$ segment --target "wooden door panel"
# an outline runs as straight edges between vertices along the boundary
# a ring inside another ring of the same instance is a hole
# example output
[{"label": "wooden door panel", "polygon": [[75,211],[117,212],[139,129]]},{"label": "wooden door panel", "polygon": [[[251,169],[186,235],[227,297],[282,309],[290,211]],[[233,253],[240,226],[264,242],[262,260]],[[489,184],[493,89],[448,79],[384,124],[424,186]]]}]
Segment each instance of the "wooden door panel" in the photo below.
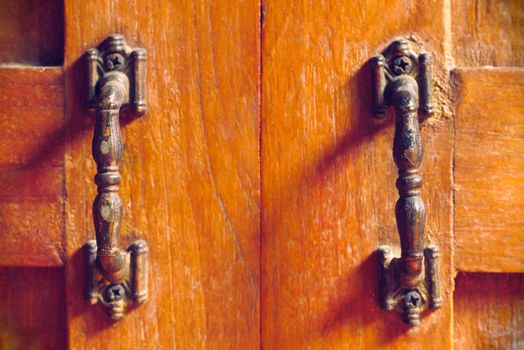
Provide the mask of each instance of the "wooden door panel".
[{"label": "wooden door panel", "polygon": [[454,295],[454,343],[455,349],[493,349],[516,350],[522,349],[524,342],[524,320],[522,316],[524,312],[524,276],[519,274],[467,273],[459,273],[456,279]]},{"label": "wooden door panel", "polygon": [[67,342],[64,273],[63,268],[40,268],[0,267],[0,350],[32,349],[37,350],[52,350],[65,349]]},{"label": "wooden door panel", "polygon": [[0,225],[2,229],[0,233],[0,266],[62,266],[64,256],[64,203],[63,199],[64,161],[64,119],[63,114],[64,102],[63,70],[59,68],[34,68],[10,67],[0,69],[0,128],[2,132],[2,141],[0,145]]},{"label": "wooden door panel", "polygon": [[[65,62],[67,89],[67,115],[68,131],[66,160],[68,292],[69,340],[71,348],[153,349],[222,348],[245,349],[258,348],[259,340],[259,128],[258,105],[259,64],[259,9],[257,1],[99,1],[66,1],[66,43]],[[86,241],[94,237],[90,209],[96,190],[92,179],[96,171],[91,155],[92,117],[86,115],[83,97],[85,67],[80,59],[85,50],[96,45],[112,32],[122,33],[129,44],[146,48],[149,54],[147,88],[149,109],[145,117],[123,126],[124,154],[121,166],[122,183],[120,194],[125,207],[121,239],[123,245],[139,237],[147,241],[150,248],[149,300],[117,323],[110,322],[101,308],[87,306],[84,296],[85,270],[81,250]]]},{"label": "wooden door panel", "polygon": [[455,72],[457,90],[455,168],[455,266],[458,271],[481,272],[524,272],[524,184],[524,107],[522,100],[524,93],[524,68],[459,68]]},{"label": "wooden door panel", "polygon": [[63,0],[0,0],[0,64],[17,65],[21,64],[39,66],[60,66],[63,62],[64,42],[63,29],[64,25],[63,16]]},{"label": "wooden door panel", "polygon": [[412,33],[417,44],[434,53],[437,96],[447,90],[445,61],[447,46],[444,23],[445,3],[440,1],[390,1],[378,4],[374,1],[316,1],[299,3],[275,0],[264,3],[262,98],[262,292],[261,300],[262,348],[267,349],[340,348],[346,349],[373,348],[447,349],[451,347],[452,274],[451,261],[451,172],[453,135],[451,117],[443,112],[446,103],[439,98],[437,114],[422,126],[426,155],[421,169],[424,182],[422,194],[427,210],[427,243],[438,244],[442,252],[442,272],[443,308],[424,317],[420,327],[409,330],[396,315],[381,311],[378,302],[378,267],[374,252],[382,244],[400,246],[393,212],[398,195],[395,186],[397,171],[391,155],[394,125],[392,112],[381,122],[375,122],[371,114],[371,74],[365,63],[398,35]]},{"label": "wooden door panel", "polygon": [[457,67],[470,67],[493,66],[504,67],[524,65],[524,2],[520,0],[463,0],[459,1],[450,1],[451,33],[453,56]]},{"label": "wooden door panel", "polygon": [[[49,2],[4,0],[0,13],[0,62],[7,65],[0,67],[0,227],[0,348],[73,349],[173,349],[202,348],[219,349],[386,348],[390,349],[519,348],[522,343],[522,277],[517,274],[466,274],[461,272],[524,272],[522,221],[524,185],[522,173],[524,70],[520,68],[458,68],[449,80],[451,66],[522,65],[523,58],[522,1],[391,0],[386,2],[341,0],[298,2],[283,0],[212,1],[112,0]],[[148,48],[148,112],[143,119],[122,122],[125,148],[120,192],[125,208],[121,239],[122,249],[139,237],[150,245],[149,300],[116,323],[109,321],[102,308],[89,306],[85,300],[85,265],[82,246],[94,236],[91,207],[96,191],[91,146],[94,118],[86,114],[84,52],[115,32],[122,33],[130,45]],[[398,248],[399,242],[394,216],[397,170],[392,158],[393,111],[381,122],[371,117],[371,83],[368,60],[399,34],[408,37],[416,48],[433,52],[436,114],[421,124],[425,155],[421,171],[425,183],[421,193],[427,209],[426,242],[440,246],[443,308],[423,315],[421,327],[409,328],[395,315],[379,310],[376,249],[384,243]],[[64,67],[23,67],[14,63],[59,65],[64,58]],[[451,94],[456,98],[452,119]],[[65,19],[65,44],[61,20]],[[453,278],[459,270],[455,291]]]},{"label": "wooden door panel", "polygon": [[[474,1],[451,1],[453,57],[458,68],[454,73],[454,84],[456,91],[455,122],[456,128],[454,165],[455,173],[455,266],[458,271],[475,272],[523,272],[522,248],[522,199],[524,166],[522,158],[523,107],[522,68],[509,66],[523,66],[524,60],[523,25],[524,5],[522,1],[508,0],[500,1],[494,0]],[[469,273],[458,273],[454,294],[454,343],[456,349],[521,349],[524,337],[522,330],[524,326],[522,317],[524,288],[521,274]]]}]

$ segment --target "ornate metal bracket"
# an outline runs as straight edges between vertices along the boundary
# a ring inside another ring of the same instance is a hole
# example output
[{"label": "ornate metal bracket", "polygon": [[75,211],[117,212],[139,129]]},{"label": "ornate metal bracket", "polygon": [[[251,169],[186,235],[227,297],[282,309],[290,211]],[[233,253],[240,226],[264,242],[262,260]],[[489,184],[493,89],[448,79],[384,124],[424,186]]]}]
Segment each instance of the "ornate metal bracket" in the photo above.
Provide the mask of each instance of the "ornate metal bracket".
[{"label": "ornate metal bracket", "polygon": [[144,115],[146,111],[145,92],[146,62],[146,49],[132,49],[127,46],[122,35],[115,34],[108,37],[99,49],[91,49],[86,52],[88,79],[88,109],[97,116],[92,145],[93,157],[97,165],[97,173],[95,177],[98,193],[93,203],[93,216],[96,235],[96,241],[92,240],[86,244],[88,270],[87,297],[91,304],[101,303],[106,309],[110,317],[115,320],[122,319],[127,308],[132,302],[141,303],[147,299],[147,259],[148,247],[145,241],[139,240],[133,243],[127,251],[120,250],[118,246],[123,209],[122,203],[118,194],[120,181],[119,164],[122,158],[123,148],[119,119],[121,113],[125,112],[137,117]]},{"label": "ornate metal bracket", "polygon": [[433,112],[432,101],[431,64],[432,58],[430,53],[422,53],[418,57],[413,53],[407,40],[399,39],[390,44],[383,54],[373,57],[374,94],[373,99],[375,117],[383,117],[387,107],[394,106],[396,113],[396,121],[393,151],[393,155],[399,174],[396,184],[400,197],[396,204],[395,214],[401,243],[401,258],[394,258],[391,247],[385,246],[379,247],[380,265],[380,287],[382,307],[386,310],[398,310],[407,324],[417,326],[420,322],[420,314],[426,309],[440,307],[442,302],[440,293],[439,272],[439,249],[434,246],[427,247],[423,252],[423,241],[425,221],[425,208],[421,196],[422,178],[418,172],[423,156],[423,149],[418,118],[419,104],[421,113],[429,114]]}]

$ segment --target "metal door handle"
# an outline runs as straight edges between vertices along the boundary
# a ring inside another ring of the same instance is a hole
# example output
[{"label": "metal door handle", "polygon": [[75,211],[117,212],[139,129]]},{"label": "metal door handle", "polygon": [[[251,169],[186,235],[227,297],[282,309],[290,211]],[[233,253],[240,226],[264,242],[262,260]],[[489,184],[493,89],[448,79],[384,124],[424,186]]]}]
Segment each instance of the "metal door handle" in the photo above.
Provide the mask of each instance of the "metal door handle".
[{"label": "metal door handle", "polygon": [[380,274],[381,301],[384,309],[389,310],[396,309],[401,312],[405,322],[411,325],[420,324],[420,313],[427,308],[437,308],[441,306],[439,275],[439,249],[435,246],[429,246],[423,252],[423,246],[425,219],[425,208],[421,196],[422,178],[418,172],[423,156],[423,149],[418,118],[419,102],[421,113],[432,114],[431,69],[431,54],[422,52],[418,57],[413,53],[407,40],[400,39],[395,41],[380,55],[373,57],[373,77],[375,82],[374,95],[374,114],[379,117],[384,115],[385,110],[390,104],[394,107],[396,115],[393,155],[399,174],[396,184],[399,194],[395,212],[401,248],[401,258],[394,258],[391,247],[381,245],[379,252],[381,269]]},{"label": "metal door handle", "polygon": [[101,303],[106,309],[110,317],[115,320],[123,318],[126,309],[132,301],[142,304],[147,298],[147,257],[148,247],[145,241],[139,240],[133,243],[127,251],[121,250],[118,244],[123,213],[123,205],[118,193],[120,181],[119,165],[123,154],[123,147],[119,119],[121,113],[128,113],[136,118],[146,113],[145,93],[146,53],[145,49],[131,49],[126,45],[123,36],[115,34],[108,37],[99,49],[91,49],[86,52],[88,75],[88,106],[91,112],[96,115],[96,121],[92,145],[93,157],[97,165],[97,173],[95,177],[98,193],[93,202],[93,217],[97,241],[91,240],[87,244],[88,281],[87,285],[88,299],[91,304]]}]

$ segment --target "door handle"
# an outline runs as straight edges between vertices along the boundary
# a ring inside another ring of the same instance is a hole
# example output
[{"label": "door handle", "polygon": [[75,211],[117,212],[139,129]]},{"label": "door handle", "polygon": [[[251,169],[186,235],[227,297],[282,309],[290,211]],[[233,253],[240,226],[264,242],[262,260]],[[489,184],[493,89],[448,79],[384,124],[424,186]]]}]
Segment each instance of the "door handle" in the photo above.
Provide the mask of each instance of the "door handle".
[{"label": "door handle", "polygon": [[92,146],[92,154],[97,166],[97,172],[95,177],[98,193],[94,200],[92,209],[96,238],[86,244],[88,270],[87,297],[91,304],[102,303],[112,320],[121,320],[131,302],[142,303],[147,299],[147,260],[148,246],[144,240],[135,241],[126,251],[119,249],[120,226],[123,215],[123,205],[118,193],[120,182],[119,166],[123,153],[123,145],[119,121],[121,112],[134,117],[141,117],[146,113],[145,90],[146,66],[147,53],[145,49],[131,49],[126,45],[123,36],[116,34],[108,37],[98,49],[90,49],[86,53],[88,79],[87,100],[89,109],[96,117]]},{"label": "door handle", "polygon": [[442,303],[439,278],[439,249],[435,246],[430,246],[423,250],[425,218],[425,208],[421,197],[422,179],[419,170],[423,156],[423,149],[418,118],[418,112],[429,115],[433,113],[431,72],[432,56],[428,52],[416,56],[405,39],[398,39],[391,43],[382,55],[375,56],[372,61],[374,82],[373,99],[374,115],[382,118],[388,105],[395,108],[395,132],[393,146],[393,157],[398,169],[399,176],[395,183],[400,194],[396,205],[395,213],[401,248],[401,258],[394,258],[391,247],[381,246],[378,251],[380,259],[380,291],[382,307],[387,310],[398,310],[407,324],[417,326],[420,322],[420,313],[427,308],[439,308]]}]

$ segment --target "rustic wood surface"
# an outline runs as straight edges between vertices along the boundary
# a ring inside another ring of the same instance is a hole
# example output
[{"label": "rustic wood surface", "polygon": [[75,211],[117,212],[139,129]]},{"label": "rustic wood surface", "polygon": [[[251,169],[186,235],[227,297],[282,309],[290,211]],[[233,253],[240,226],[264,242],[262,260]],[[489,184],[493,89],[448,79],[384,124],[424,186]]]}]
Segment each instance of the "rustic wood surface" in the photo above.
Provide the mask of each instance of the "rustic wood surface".
[{"label": "rustic wood surface", "polygon": [[524,103],[524,69],[510,68],[487,69],[475,68],[455,70],[457,93],[456,120],[455,173],[455,268],[460,271],[481,272],[524,272]]},{"label": "rustic wood surface", "polygon": [[394,182],[398,176],[392,154],[394,124],[392,110],[381,123],[374,121],[371,112],[371,79],[366,62],[399,34],[414,32],[416,41],[435,55],[436,89],[446,88],[444,78],[448,74],[444,68],[447,46],[443,17],[444,3],[439,1],[388,1],[387,6],[378,6],[376,2],[334,1],[293,2],[275,0],[264,3],[262,97],[262,291],[261,299],[262,347],[266,349],[340,348],[357,349],[446,349],[451,347],[452,273],[451,266],[451,209],[452,120],[440,111],[423,125],[422,137],[426,152],[420,172],[425,182],[421,192],[427,208],[427,243],[437,244],[442,252],[442,272],[443,308],[423,317],[421,326],[410,330],[396,315],[379,310],[377,291],[378,266],[374,252],[382,244],[400,246],[393,212],[398,195]]},{"label": "rustic wood surface", "polygon": [[523,348],[524,333],[523,308],[524,276],[520,274],[499,274],[477,273],[472,274],[460,273],[456,279],[454,297],[455,302],[454,331],[454,349],[519,350]]},{"label": "rustic wood surface", "polygon": [[52,350],[65,349],[67,340],[64,275],[63,268],[42,268],[0,267],[0,350],[7,350],[31,349],[38,350]]},{"label": "rustic wood surface", "polygon": [[40,66],[60,66],[63,62],[64,41],[63,32],[63,1],[55,0],[1,0],[0,5],[0,63],[33,65]]},{"label": "rustic wood surface", "polygon": [[[455,171],[455,268],[460,271],[499,272],[523,272],[522,247],[522,201],[524,165],[521,160],[524,147],[522,143],[523,119],[522,101],[524,94],[522,84],[522,68],[510,67],[506,69],[457,69],[455,77],[455,98],[456,138],[454,167]],[[524,286],[521,276],[516,274],[505,275],[481,273],[457,275],[454,296],[454,349],[520,349],[524,340],[524,320],[521,316],[524,312]],[[524,66],[524,41],[523,30],[524,2],[517,0],[498,0],[468,1],[451,1],[452,15],[453,60],[457,66],[467,67],[492,66]]]},{"label": "rustic wood surface", "polygon": [[39,68],[5,67],[0,69],[0,126],[1,133],[0,152],[0,228],[0,266],[59,266],[63,265],[64,241],[63,163],[64,159],[64,105],[63,70],[59,68]]},{"label": "rustic wood surface", "polygon": [[[522,272],[522,161],[522,68],[457,69],[449,81],[450,70],[456,66],[523,66],[522,3],[516,0],[495,1],[399,0],[383,2],[339,0],[296,3],[284,0],[248,1],[69,1],[65,1],[65,97],[63,68],[0,67],[0,224],[0,348],[73,349],[258,349],[348,348],[354,349],[518,349],[524,340],[524,285],[519,274],[460,273],[454,286],[456,271]],[[88,306],[84,300],[85,274],[82,245],[94,236],[91,207],[96,190],[91,145],[94,119],[85,113],[85,68],[81,55],[113,32],[123,33],[129,44],[149,49],[148,112],[140,121],[122,121],[124,144],[121,197],[125,206],[121,241],[123,249],[136,238],[146,239],[151,246],[150,300],[118,323],[109,322],[102,308]],[[376,248],[382,244],[399,246],[394,216],[396,168],[391,153],[394,126],[392,110],[382,122],[371,117],[369,59],[398,35],[408,35],[414,46],[433,52],[437,114],[421,123],[425,157],[420,171],[425,183],[421,191],[427,209],[426,243],[436,243],[441,249],[443,308],[423,316],[421,327],[409,329],[394,315],[378,308]],[[4,1],[12,11],[0,10],[0,63],[60,64],[62,41],[50,41],[49,29],[59,27],[58,6],[51,14],[30,10],[42,0]],[[19,18],[41,18],[25,34]],[[20,268],[16,265],[48,268]]]},{"label": "rustic wood surface", "polygon": [[[67,1],[65,10],[66,28],[65,64],[67,92],[66,211],[69,344],[71,348],[162,349],[213,348],[248,349],[257,348],[259,343],[259,115],[258,111],[259,61],[259,10],[257,1],[234,2],[152,1]],[[122,245],[143,237],[150,246],[149,301],[129,313],[123,321],[111,324],[101,308],[87,306],[83,294],[85,270],[81,249],[87,240],[94,238],[91,209],[96,187],[93,182],[95,167],[90,153],[94,119],[85,113],[83,87],[85,80],[85,67],[80,59],[85,50],[98,44],[114,31],[123,34],[129,44],[147,48],[149,52],[147,89],[149,109],[144,118],[123,125],[124,154],[121,166],[122,184],[120,194],[125,207],[121,239]]]},{"label": "rustic wood surface", "polygon": [[453,55],[457,66],[473,67],[482,66],[524,66],[524,2],[520,0],[461,0],[459,1],[450,1],[453,47]]}]

